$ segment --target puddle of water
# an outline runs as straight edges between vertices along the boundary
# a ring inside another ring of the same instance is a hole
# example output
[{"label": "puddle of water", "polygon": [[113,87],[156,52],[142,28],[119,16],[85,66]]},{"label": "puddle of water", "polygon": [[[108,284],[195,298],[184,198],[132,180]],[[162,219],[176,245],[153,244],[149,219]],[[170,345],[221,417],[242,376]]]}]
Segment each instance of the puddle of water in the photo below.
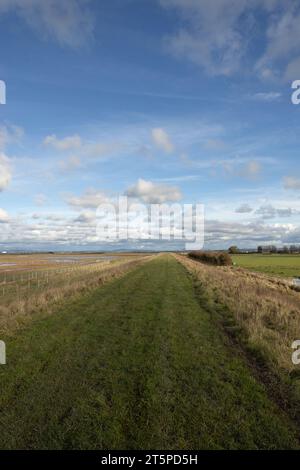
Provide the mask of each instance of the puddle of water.
[{"label": "puddle of water", "polygon": [[53,259],[55,260],[51,260],[57,263],[76,263],[76,260],[68,259]]},{"label": "puddle of water", "polygon": [[0,266],[8,267],[11,266],[16,266],[16,263],[0,263]]},{"label": "puddle of water", "polygon": [[57,263],[74,263],[79,262],[83,260],[88,260],[91,262],[106,260],[112,260],[120,258],[117,256],[113,256],[105,255],[96,258],[94,257],[81,256],[75,257],[52,258],[47,258],[47,259]]},{"label": "puddle of water", "polygon": [[293,280],[293,284],[298,287],[300,287],[300,278],[294,278]]}]

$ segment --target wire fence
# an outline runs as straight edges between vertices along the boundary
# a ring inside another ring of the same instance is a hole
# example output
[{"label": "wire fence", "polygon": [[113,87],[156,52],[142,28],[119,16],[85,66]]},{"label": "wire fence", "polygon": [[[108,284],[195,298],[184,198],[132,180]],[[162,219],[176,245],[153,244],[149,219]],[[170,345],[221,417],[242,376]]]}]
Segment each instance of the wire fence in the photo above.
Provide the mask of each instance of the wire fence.
[{"label": "wire fence", "polygon": [[19,300],[30,295],[34,292],[45,290],[46,288],[60,287],[69,283],[86,278],[88,274],[97,273],[103,271],[107,266],[111,265],[118,264],[116,260],[112,261],[107,261],[95,262],[87,264],[75,264],[69,267],[65,267],[33,270],[18,272],[10,272],[0,273],[0,296],[1,302],[12,300]]}]

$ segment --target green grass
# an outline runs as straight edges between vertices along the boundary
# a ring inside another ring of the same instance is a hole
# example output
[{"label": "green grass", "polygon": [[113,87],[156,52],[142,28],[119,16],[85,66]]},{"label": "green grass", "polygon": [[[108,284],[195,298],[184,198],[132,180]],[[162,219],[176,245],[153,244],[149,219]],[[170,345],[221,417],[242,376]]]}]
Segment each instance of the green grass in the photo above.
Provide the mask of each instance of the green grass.
[{"label": "green grass", "polygon": [[194,282],[182,266],[170,255],[153,260],[77,301],[64,304],[54,315],[36,321],[12,338],[6,338],[8,364],[0,367],[1,394],[0,399],[0,448],[50,449],[149,449],[298,448],[295,428],[286,415],[269,398],[264,388],[253,376],[242,356],[237,353],[212,316],[201,304]]},{"label": "green grass", "polygon": [[246,254],[244,255],[232,255],[232,259],[236,265],[249,269],[249,270],[266,273],[272,275],[287,277],[300,277],[300,255],[279,255],[273,254],[269,255],[253,254]]}]

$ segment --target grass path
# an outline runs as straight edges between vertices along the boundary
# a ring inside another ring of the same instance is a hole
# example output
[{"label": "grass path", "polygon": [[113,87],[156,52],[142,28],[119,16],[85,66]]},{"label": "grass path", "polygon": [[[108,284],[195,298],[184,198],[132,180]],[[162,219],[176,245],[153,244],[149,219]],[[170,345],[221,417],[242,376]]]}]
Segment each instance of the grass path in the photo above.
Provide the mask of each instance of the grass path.
[{"label": "grass path", "polygon": [[54,315],[32,323],[13,338],[7,338],[7,366],[0,366],[0,448],[51,448],[151,449],[281,448],[297,448],[294,428],[285,415],[269,400],[263,387],[254,378],[241,357],[234,352],[211,316],[198,302],[192,279],[181,265],[170,255],[157,258],[75,302],[68,302]]}]

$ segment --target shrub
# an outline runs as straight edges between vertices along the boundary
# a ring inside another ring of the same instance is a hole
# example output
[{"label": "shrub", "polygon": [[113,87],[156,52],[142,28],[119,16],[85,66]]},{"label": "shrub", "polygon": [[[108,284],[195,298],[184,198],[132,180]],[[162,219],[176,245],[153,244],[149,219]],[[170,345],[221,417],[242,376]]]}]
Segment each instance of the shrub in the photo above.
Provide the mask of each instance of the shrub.
[{"label": "shrub", "polygon": [[231,258],[228,253],[224,252],[214,252],[196,251],[192,251],[187,255],[191,258],[200,261],[204,263],[211,264],[217,266],[225,266],[232,265],[233,263]]}]

